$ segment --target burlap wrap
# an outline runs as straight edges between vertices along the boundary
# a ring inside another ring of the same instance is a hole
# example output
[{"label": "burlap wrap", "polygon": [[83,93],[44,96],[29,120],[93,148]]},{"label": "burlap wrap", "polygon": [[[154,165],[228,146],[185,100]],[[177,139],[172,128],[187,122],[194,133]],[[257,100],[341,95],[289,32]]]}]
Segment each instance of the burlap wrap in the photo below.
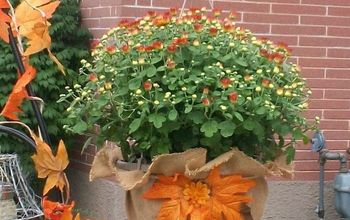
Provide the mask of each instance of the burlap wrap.
[{"label": "burlap wrap", "polygon": [[207,163],[206,162],[206,149],[200,148],[191,149],[181,153],[164,154],[156,157],[150,165],[139,170],[130,170],[117,164],[117,160],[123,160],[120,148],[111,143],[107,143],[105,147],[99,151],[95,157],[90,173],[90,179],[91,181],[97,178],[108,177],[112,177],[122,187],[126,190],[126,209],[129,220],[155,220],[161,205],[162,200],[146,200],[142,198],[143,193],[152,186],[157,174],[171,176],[177,173],[183,173],[191,179],[201,179],[206,178],[211,169],[220,165],[222,175],[240,174],[245,177],[252,178],[256,181],[257,185],[249,192],[253,199],[248,205],[250,209],[250,215],[248,210],[248,214],[245,215],[246,219],[260,220],[264,211],[264,207],[268,192],[267,184],[265,180],[265,176],[270,175],[277,175],[287,177],[292,177],[292,167],[285,165],[285,158],[282,156],[275,161],[264,165],[253,159],[235,148]]}]

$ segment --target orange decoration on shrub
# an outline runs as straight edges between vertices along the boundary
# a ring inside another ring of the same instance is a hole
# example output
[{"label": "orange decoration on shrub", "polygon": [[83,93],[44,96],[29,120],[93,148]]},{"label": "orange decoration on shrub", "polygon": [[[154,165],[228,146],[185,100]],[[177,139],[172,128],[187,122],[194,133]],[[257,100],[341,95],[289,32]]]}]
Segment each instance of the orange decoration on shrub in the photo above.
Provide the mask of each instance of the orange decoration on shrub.
[{"label": "orange decoration on shrub", "polygon": [[216,219],[239,220],[243,220],[243,216],[241,212],[241,208],[242,204],[251,202],[253,200],[245,194],[253,187],[255,186],[255,182],[252,180],[243,178],[241,175],[237,175],[221,176],[219,166],[211,170],[211,171],[206,179],[202,181],[192,181],[182,174],[176,174],[170,177],[160,175],[157,180],[149,190],[144,193],[144,199],[168,199],[163,202],[157,218],[157,220],[185,220],[189,218],[192,220],[211,220]]},{"label": "orange decoration on shrub", "polygon": [[68,156],[65,146],[62,140],[60,141],[57,152],[56,156],[54,156],[50,147],[44,142],[39,138],[32,134],[32,136],[37,146],[36,149],[36,154],[32,156],[35,166],[36,171],[37,170],[38,174],[38,178],[47,178],[44,188],[43,195],[45,195],[55,186],[59,188],[62,193],[64,188],[67,184],[67,178],[64,172],[69,163]]},{"label": "orange decoration on shrub", "polygon": [[11,19],[7,14],[2,11],[2,9],[8,9],[10,7],[7,2],[6,0],[0,0],[0,39],[2,39],[7,43],[9,43],[8,27],[9,27],[7,23],[8,23],[12,20]]},{"label": "orange decoration on shrub", "polygon": [[33,67],[28,65],[26,69],[26,72],[21,76],[20,76],[13,89],[0,115],[12,120],[18,120],[17,113],[19,113],[23,111],[19,108],[24,99],[28,97],[25,87],[34,79],[36,75],[36,71]]}]

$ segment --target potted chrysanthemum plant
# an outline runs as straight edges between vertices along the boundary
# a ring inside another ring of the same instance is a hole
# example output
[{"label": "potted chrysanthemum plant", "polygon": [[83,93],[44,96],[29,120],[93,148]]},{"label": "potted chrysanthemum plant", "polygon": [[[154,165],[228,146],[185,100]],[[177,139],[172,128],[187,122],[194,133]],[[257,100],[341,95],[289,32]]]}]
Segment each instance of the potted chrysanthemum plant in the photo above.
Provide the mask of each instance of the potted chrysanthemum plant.
[{"label": "potted chrysanthemum plant", "polygon": [[[61,101],[68,100],[72,103],[67,110],[71,123],[65,126],[68,131],[82,133],[89,131],[93,126],[98,125],[97,144],[108,140],[114,142],[118,147],[106,147],[96,156],[91,173],[92,178],[114,174],[118,182],[128,191],[127,206],[129,219],[226,219],[260,219],[263,212],[263,204],[266,198],[266,183],[263,177],[271,173],[290,176],[289,166],[295,154],[295,145],[298,140],[308,141],[305,132],[314,128],[301,114],[307,107],[307,99],[311,92],[306,87],[298,66],[289,62],[290,50],[284,43],[275,44],[267,39],[258,39],[248,30],[234,26],[235,13],[231,13],[228,18],[220,19],[220,11],[211,12],[196,9],[190,10],[180,16],[176,16],[176,9],[160,15],[153,12],[142,18],[134,21],[123,21],[101,38],[92,52],[92,62],[82,61],[81,75],[87,81],[68,89],[67,94],[62,95]],[[139,159],[151,163],[147,169],[127,171],[115,165],[115,159],[133,162]]]}]

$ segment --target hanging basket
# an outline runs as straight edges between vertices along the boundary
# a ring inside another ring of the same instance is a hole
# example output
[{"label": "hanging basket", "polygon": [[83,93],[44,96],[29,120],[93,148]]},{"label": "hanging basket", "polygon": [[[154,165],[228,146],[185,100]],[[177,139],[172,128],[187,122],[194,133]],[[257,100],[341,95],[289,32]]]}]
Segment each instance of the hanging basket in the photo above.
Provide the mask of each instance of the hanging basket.
[{"label": "hanging basket", "polygon": [[181,153],[164,154],[157,156],[149,166],[142,169],[134,170],[130,170],[124,165],[122,168],[117,161],[123,160],[120,148],[109,144],[99,151],[95,157],[90,174],[90,180],[111,176],[114,176],[114,180],[126,191],[126,205],[127,215],[129,220],[144,220],[167,219],[159,217],[161,208],[164,201],[168,201],[166,198],[158,200],[151,200],[143,198],[152,187],[157,187],[159,176],[176,177],[181,175],[193,182],[201,181],[205,182],[213,169],[219,167],[221,177],[229,177],[233,175],[238,175],[242,176],[242,180],[250,180],[255,182],[255,186],[246,194],[253,199],[245,205],[240,206],[239,213],[242,219],[260,220],[263,214],[268,192],[265,176],[273,174],[287,177],[291,177],[291,167],[282,164],[283,158],[281,157],[275,162],[264,165],[253,159],[237,149],[233,149],[229,152],[225,153],[211,161],[206,162],[206,150],[202,148],[194,148]]}]

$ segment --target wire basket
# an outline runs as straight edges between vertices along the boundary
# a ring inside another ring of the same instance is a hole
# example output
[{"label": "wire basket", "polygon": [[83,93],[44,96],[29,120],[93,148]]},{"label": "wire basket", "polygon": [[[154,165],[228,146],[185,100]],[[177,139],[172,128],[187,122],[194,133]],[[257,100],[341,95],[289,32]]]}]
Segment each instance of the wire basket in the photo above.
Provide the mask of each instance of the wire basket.
[{"label": "wire basket", "polygon": [[14,197],[13,199],[16,205],[17,219],[25,220],[29,219],[33,219],[44,215],[38,204],[41,198],[35,195],[33,191],[28,185],[25,179],[22,174],[21,169],[19,165],[18,158],[16,154],[0,154],[0,182],[6,182],[11,184],[13,188],[14,193]]}]

